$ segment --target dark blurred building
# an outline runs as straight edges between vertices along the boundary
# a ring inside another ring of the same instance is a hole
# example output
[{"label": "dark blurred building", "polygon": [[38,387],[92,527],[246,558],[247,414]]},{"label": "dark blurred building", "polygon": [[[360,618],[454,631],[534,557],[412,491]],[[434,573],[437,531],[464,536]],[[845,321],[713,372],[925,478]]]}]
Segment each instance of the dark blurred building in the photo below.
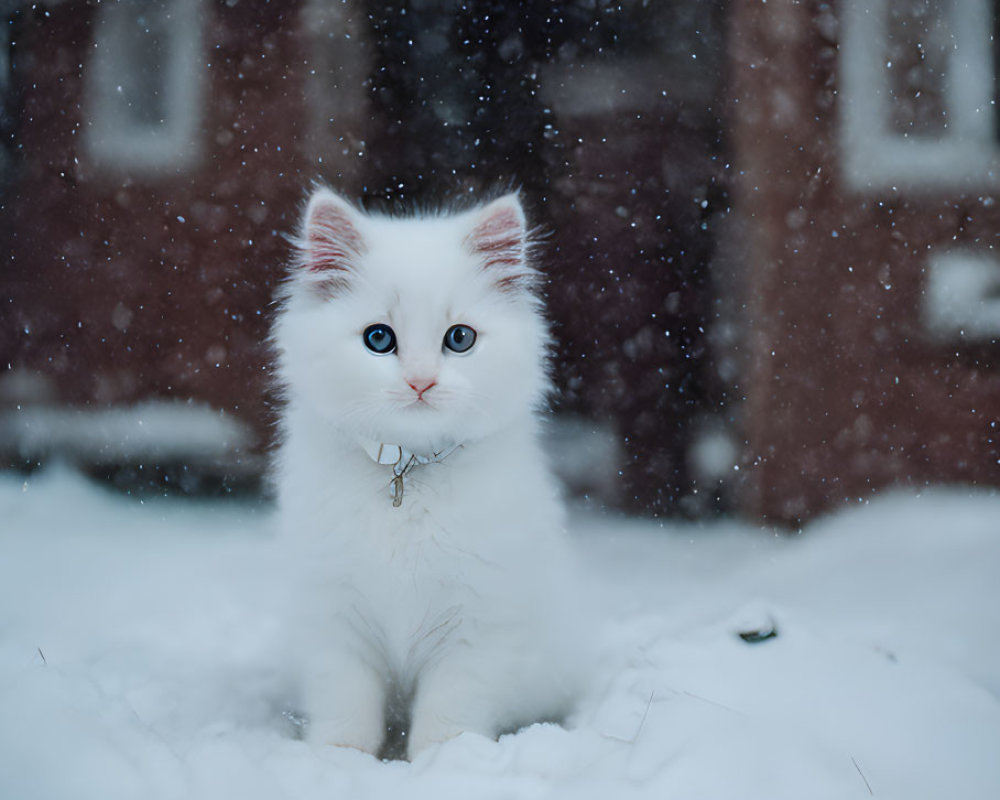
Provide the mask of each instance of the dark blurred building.
[{"label": "dark blurred building", "polygon": [[732,2],[728,21],[733,159],[738,169],[734,206],[739,222],[729,249],[728,277],[716,276],[719,284],[733,286],[744,315],[740,388],[746,399],[740,416],[747,441],[743,508],[772,519],[794,522],[828,508],[864,500],[883,486],[955,483],[1000,486],[1000,205],[1000,140],[997,115],[996,4],[985,0],[846,0],[837,2]]},{"label": "dark blurred building", "polygon": [[4,19],[0,230],[9,250],[0,278],[0,449],[14,466],[63,450],[104,472],[157,481],[254,483],[271,433],[266,347],[268,312],[303,196],[318,178],[376,208],[446,203],[506,186],[518,187],[542,230],[549,303],[559,341],[556,372],[570,483],[639,512],[661,514],[737,509],[789,523],[891,484],[951,481],[998,484],[995,265],[990,252],[998,215],[993,202],[997,137],[994,115],[993,6],[984,0],[840,2],[505,3],[159,0],[0,4]]},{"label": "dark blurred building", "polygon": [[[305,29],[298,3],[132,2],[7,3],[4,83],[6,118],[2,235],[8,247],[0,285],[2,308],[0,401],[8,415],[8,442],[24,420],[35,428],[26,440],[59,451],[64,436],[45,443],[48,424],[25,413],[41,405],[74,408],[81,426],[93,425],[92,415],[154,399],[221,409],[261,437],[266,434],[264,351],[267,307],[286,251],[282,235],[291,228],[304,185],[314,174],[298,138],[313,121],[304,102],[307,68],[299,54]],[[220,451],[223,472],[245,473],[242,461],[252,436],[242,436],[239,452]],[[84,461],[105,460],[101,453],[75,453]],[[19,456],[36,458],[35,448],[18,446]],[[151,441],[147,462],[161,454]]]}]

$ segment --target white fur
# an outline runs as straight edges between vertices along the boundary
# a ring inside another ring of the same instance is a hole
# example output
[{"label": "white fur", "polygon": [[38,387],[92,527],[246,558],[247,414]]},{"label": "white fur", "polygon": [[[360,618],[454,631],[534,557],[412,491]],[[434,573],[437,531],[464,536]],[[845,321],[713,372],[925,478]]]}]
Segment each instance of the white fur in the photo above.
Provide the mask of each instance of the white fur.
[{"label": "white fur", "polygon": [[[286,395],[277,476],[281,526],[302,565],[296,627],[307,632],[300,645],[311,739],[378,752],[385,734],[387,704],[413,720],[407,738],[409,756],[466,730],[491,735],[565,712],[573,692],[576,656],[568,623],[569,583],[561,507],[538,441],[538,413],[549,387],[545,367],[547,331],[537,298],[524,286],[502,289],[495,284],[504,266],[485,267],[468,245],[469,232],[488,215],[520,208],[512,195],[463,214],[398,218],[364,215],[324,188],[311,200],[301,241],[302,263],[293,269],[273,336]],[[310,269],[309,235],[325,208],[344,213],[364,243],[363,253],[352,257],[345,285],[330,292],[316,291],[324,275]],[[462,445],[439,462],[417,466],[405,476],[402,506],[394,509],[390,497],[391,468],[375,463],[364,450],[365,443],[384,442],[427,454],[455,444]],[[374,322],[391,324],[399,340],[395,355],[374,355],[363,346],[362,331]],[[442,350],[443,333],[453,324],[469,324],[478,334],[475,346],[465,355]],[[418,404],[408,382],[433,378],[437,383]]]}]

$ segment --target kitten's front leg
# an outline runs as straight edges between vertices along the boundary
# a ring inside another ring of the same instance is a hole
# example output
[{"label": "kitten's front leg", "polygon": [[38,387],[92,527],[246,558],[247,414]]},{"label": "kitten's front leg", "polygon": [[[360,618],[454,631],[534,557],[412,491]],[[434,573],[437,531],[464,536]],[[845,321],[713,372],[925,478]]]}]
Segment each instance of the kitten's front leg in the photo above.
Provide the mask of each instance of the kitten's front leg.
[{"label": "kitten's front leg", "polygon": [[317,744],[356,748],[372,754],[377,754],[385,736],[385,718],[386,686],[384,678],[364,662],[345,657],[328,660],[321,669],[314,671],[307,676],[305,689],[307,710],[310,720],[308,732],[308,740]]},{"label": "kitten's front leg", "polygon": [[448,740],[464,732],[472,732],[491,737],[495,736],[497,727],[494,710],[489,706],[489,689],[477,674],[462,663],[441,666],[422,676],[414,701],[411,726],[408,738],[408,755],[411,760],[428,747]]}]

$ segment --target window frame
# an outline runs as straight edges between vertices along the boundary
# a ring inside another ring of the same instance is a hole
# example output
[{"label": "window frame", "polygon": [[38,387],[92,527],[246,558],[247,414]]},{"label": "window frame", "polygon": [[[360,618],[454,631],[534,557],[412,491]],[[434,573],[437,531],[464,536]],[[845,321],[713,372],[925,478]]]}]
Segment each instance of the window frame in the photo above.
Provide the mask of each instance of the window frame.
[{"label": "window frame", "polygon": [[92,53],[85,76],[86,100],[85,145],[89,156],[104,168],[151,173],[188,170],[199,161],[202,150],[202,129],[205,89],[205,59],[202,46],[204,23],[203,0],[162,0],[169,28],[164,54],[164,73],[162,82],[164,117],[159,124],[141,123],[129,112],[127,100],[123,97],[117,76],[137,67],[130,59],[132,49],[122,45],[122,39],[136,23],[137,13],[148,12],[149,6],[134,1],[101,4],[94,22]]},{"label": "window frame", "polygon": [[994,103],[995,69],[990,39],[993,29],[991,0],[950,0],[947,7],[948,21],[957,45],[949,55],[943,86],[948,127],[945,134],[940,137],[893,131],[889,74],[884,58],[888,35],[889,0],[845,0],[842,9],[838,72],[839,82],[838,108],[842,174],[849,189],[856,191],[939,191],[953,188],[1000,187],[1000,144],[997,137],[997,115]]}]

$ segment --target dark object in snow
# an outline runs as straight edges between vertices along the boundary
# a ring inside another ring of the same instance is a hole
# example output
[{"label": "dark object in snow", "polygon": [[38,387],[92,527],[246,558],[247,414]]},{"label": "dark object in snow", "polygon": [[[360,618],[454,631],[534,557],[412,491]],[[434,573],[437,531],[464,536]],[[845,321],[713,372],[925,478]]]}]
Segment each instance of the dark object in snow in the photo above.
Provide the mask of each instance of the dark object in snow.
[{"label": "dark object in snow", "polygon": [[283,710],[281,714],[285,733],[288,737],[294,740],[301,741],[305,739],[305,733],[309,723],[309,719],[306,714],[296,709],[290,708]]},{"label": "dark object in snow", "polygon": [[768,624],[757,629],[738,632],[739,638],[748,644],[757,644],[765,642],[772,639],[777,638],[778,634],[777,626],[772,622]]}]

